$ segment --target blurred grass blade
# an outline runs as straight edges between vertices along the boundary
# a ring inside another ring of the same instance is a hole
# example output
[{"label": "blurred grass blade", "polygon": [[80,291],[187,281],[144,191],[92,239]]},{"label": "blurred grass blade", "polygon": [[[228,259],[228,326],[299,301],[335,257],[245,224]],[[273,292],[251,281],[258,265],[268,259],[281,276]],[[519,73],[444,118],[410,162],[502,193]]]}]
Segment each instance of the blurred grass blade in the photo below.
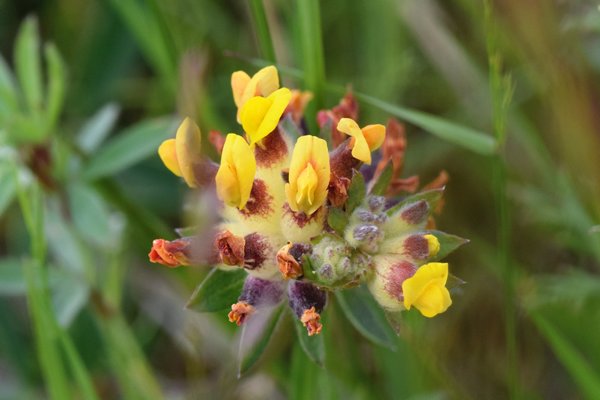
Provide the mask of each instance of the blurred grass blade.
[{"label": "blurred grass blade", "polygon": [[276,58],[265,9],[264,8],[263,0],[249,0],[249,4],[256,35],[261,55],[263,58],[272,63],[276,63]]},{"label": "blurred grass blade", "polygon": [[4,58],[0,54],[0,123],[4,124],[6,123],[5,119],[11,116],[11,114],[16,112],[18,108],[18,102],[17,91],[14,77],[9,67]]},{"label": "blurred grass blade", "polygon": [[393,350],[396,348],[396,337],[388,322],[381,308],[375,302],[364,286],[358,288],[345,290],[335,292],[336,297],[345,315],[356,329],[368,339],[375,343]]},{"label": "blurred grass blade", "polygon": [[5,211],[11,204],[15,197],[17,188],[15,176],[8,163],[0,163],[0,216],[2,216]]},{"label": "blurred grass blade", "polygon": [[[319,4],[319,0],[296,0],[297,19],[299,24],[299,32],[300,38],[302,67],[303,67],[306,88],[312,92],[314,97],[309,107],[313,109],[309,115],[308,120],[312,121],[314,119],[310,115],[322,106],[323,98],[322,98],[325,81],[325,69],[321,29],[321,22]],[[315,128],[310,130],[316,132]]]},{"label": "blurred grass blade", "polygon": [[115,239],[111,233],[111,219],[112,216],[106,203],[97,191],[88,185],[73,183],[67,188],[69,203],[71,207],[72,219],[75,228],[79,235],[87,240],[86,241],[104,249],[116,246]]},{"label": "blurred grass blade", "polygon": [[94,400],[99,398],[97,395],[91,378],[89,372],[85,366],[73,342],[68,334],[63,330],[59,328],[59,339],[66,356],[66,361],[70,366],[75,382],[80,386],[82,398],[88,400]]},{"label": "blurred grass blade", "polygon": [[43,95],[42,76],[40,53],[40,44],[37,21],[35,17],[29,16],[22,24],[16,39],[14,59],[16,73],[28,107],[34,113],[41,111]]},{"label": "blurred grass blade", "polygon": [[26,293],[26,284],[24,279],[21,260],[17,258],[2,258],[0,261],[0,296],[11,296],[22,295]]},{"label": "blurred grass blade", "polygon": [[127,129],[105,144],[89,161],[88,165],[84,168],[83,175],[85,178],[91,180],[115,174],[137,163],[152,155],[156,155],[158,147],[162,141],[171,136],[174,136],[176,120],[172,117],[164,117],[156,119],[142,122]]},{"label": "blurred grass blade", "polygon": [[296,318],[294,318],[294,322],[299,343],[302,349],[306,354],[310,360],[319,366],[324,368],[325,358],[325,351],[323,335],[319,334],[311,336],[308,335],[306,329],[300,321]]},{"label": "blurred grass blade", "polygon": [[240,376],[246,372],[257,362],[269,343],[284,309],[283,304],[277,306],[268,308],[262,308],[245,321],[242,330],[239,347],[239,366],[238,375]]},{"label": "blurred grass blade", "polygon": [[442,118],[418,111],[400,107],[368,95],[354,92],[356,98],[362,101],[398,117],[444,140],[483,155],[491,155],[495,153],[497,148],[497,141],[491,136],[467,127],[461,126]]},{"label": "blurred grass blade", "polygon": [[555,354],[570,374],[575,382],[586,398],[593,399],[597,399],[600,392],[600,377],[589,364],[583,355],[579,353],[576,349],[561,333],[552,323],[539,313],[534,312],[530,314],[537,328],[553,350]]},{"label": "blurred grass blade", "polygon": [[186,307],[201,312],[215,312],[229,309],[236,301],[241,292],[245,280],[248,275],[245,270],[241,269],[230,271],[225,271],[214,268],[200,284],[196,289],[188,301]]},{"label": "blurred grass blade", "polygon": [[46,117],[49,129],[53,128],[57,122],[63,106],[65,96],[66,76],[66,68],[63,60],[60,54],[54,44],[48,44],[44,47],[47,64],[47,81],[48,79],[46,102]]},{"label": "blurred grass blade", "polygon": [[108,137],[115,125],[120,111],[119,107],[115,104],[111,103],[104,106],[91,117],[80,130],[77,136],[76,140],[81,150],[87,153],[90,153],[97,149],[102,142]]},{"label": "blurred grass blade", "polygon": [[290,386],[289,392],[290,394],[290,400],[303,400],[324,399],[323,392],[324,387],[317,386],[317,379],[318,375],[323,373],[326,371],[321,371],[308,361],[301,348],[296,344],[293,348],[291,360],[290,379],[288,379]]}]

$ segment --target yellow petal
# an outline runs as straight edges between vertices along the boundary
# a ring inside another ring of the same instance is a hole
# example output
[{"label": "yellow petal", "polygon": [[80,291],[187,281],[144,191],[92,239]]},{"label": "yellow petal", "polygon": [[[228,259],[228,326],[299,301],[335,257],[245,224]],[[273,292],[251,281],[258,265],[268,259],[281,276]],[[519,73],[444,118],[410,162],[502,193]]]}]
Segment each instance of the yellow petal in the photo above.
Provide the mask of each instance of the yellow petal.
[{"label": "yellow petal", "polygon": [[257,94],[261,96],[268,96],[279,88],[279,81],[278,72],[275,66],[267,66],[258,71],[253,77],[256,82],[256,91],[255,96]]},{"label": "yellow petal", "polygon": [[438,239],[435,235],[427,234],[423,236],[427,241],[428,243],[429,257],[433,257],[437,255],[439,252],[440,248],[440,244]]},{"label": "yellow petal", "polygon": [[357,159],[367,164],[371,165],[371,152],[368,144],[362,131],[356,122],[349,118],[341,118],[336,128],[340,131],[347,134],[353,138],[352,142],[352,156]]},{"label": "yellow petal", "polygon": [[228,205],[242,209],[244,208],[250,196],[256,170],[256,163],[252,149],[242,137],[231,132],[226,138],[221,157],[221,164],[215,178],[218,197]]},{"label": "yellow petal", "polygon": [[404,305],[408,310],[414,305],[425,317],[432,317],[446,310],[452,303],[449,292],[445,286],[448,275],[448,264],[434,262],[421,266],[411,278],[405,280],[402,285],[404,300]]},{"label": "yellow petal", "polygon": [[362,132],[368,144],[369,148],[371,152],[377,150],[383,143],[385,138],[386,130],[385,126],[380,124],[371,124],[373,125],[368,125],[362,128]]},{"label": "yellow petal", "polygon": [[243,71],[237,71],[232,74],[231,79],[231,85],[235,104],[239,109],[243,104],[243,95],[247,86],[251,80],[249,75]]},{"label": "yellow petal", "polygon": [[174,174],[181,177],[182,175],[177,159],[176,152],[176,146],[175,139],[167,139],[160,145],[158,149],[158,153],[162,161],[167,168]]},{"label": "yellow petal", "polygon": [[240,120],[242,125],[250,140],[250,144],[254,144],[260,141],[275,129],[291,98],[291,91],[286,88],[282,88],[275,91],[265,98],[257,96],[250,99],[245,103],[240,112]]},{"label": "yellow petal", "polygon": [[194,172],[194,166],[198,164],[201,160],[201,132],[197,125],[189,118],[185,118],[179,127],[176,134],[175,144],[176,154],[180,172],[187,184],[191,187],[197,187],[197,184]]},{"label": "yellow petal", "polygon": [[297,212],[303,212],[310,216],[323,205],[327,196],[327,189],[330,178],[329,154],[326,141],[314,136],[306,135],[299,138],[296,143],[292,156],[289,172],[289,183],[285,186],[287,200],[291,209]]}]

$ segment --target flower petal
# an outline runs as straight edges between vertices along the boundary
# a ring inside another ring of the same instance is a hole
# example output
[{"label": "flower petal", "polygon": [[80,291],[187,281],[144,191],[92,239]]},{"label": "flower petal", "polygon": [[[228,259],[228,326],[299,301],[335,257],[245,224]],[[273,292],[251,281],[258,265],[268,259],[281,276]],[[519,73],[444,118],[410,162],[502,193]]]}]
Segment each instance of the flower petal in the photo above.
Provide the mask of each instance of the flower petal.
[{"label": "flower petal", "polygon": [[177,176],[181,177],[182,175],[177,158],[176,151],[176,144],[175,139],[167,139],[159,146],[158,151],[159,156],[164,164],[171,172]]},{"label": "flower petal", "polygon": [[181,171],[181,175],[190,187],[197,187],[197,183],[194,172],[194,165],[201,163],[201,132],[197,125],[189,118],[185,118],[179,127],[177,131],[175,142],[175,148],[180,171]]},{"label": "flower petal", "polygon": [[256,170],[256,163],[252,149],[242,137],[235,134],[231,133],[227,135],[223,149],[221,160],[221,164],[215,178],[218,197],[227,204],[243,210],[250,196]]},{"label": "flower petal", "polygon": [[356,122],[349,118],[342,118],[338,124],[337,129],[342,132],[347,134],[353,138],[352,143],[352,156],[357,159],[367,164],[371,165],[371,151],[367,141],[362,131]]},{"label": "flower petal", "polygon": [[264,138],[275,129],[291,98],[291,91],[286,88],[282,88],[275,91],[265,98],[259,96],[253,97],[245,103],[240,112],[240,120],[243,127],[249,138],[251,144],[255,144]]},{"label": "flower petal", "polygon": [[239,109],[243,104],[243,95],[245,91],[246,87],[247,87],[251,80],[250,76],[244,71],[237,71],[232,74],[231,79],[231,85],[235,104]]},{"label": "flower petal", "polygon": [[434,262],[421,266],[411,278],[405,280],[402,284],[404,299],[404,305],[408,310],[414,305],[425,317],[432,317],[446,310],[452,303],[448,290],[445,286],[448,275],[448,264]]},{"label": "flower petal", "polygon": [[371,152],[377,150],[383,143],[385,139],[386,133],[386,129],[384,125],[378,124],[371,124],[373,125],[368,125],[362,128],[362,132],[368,144],[369,148]]}]

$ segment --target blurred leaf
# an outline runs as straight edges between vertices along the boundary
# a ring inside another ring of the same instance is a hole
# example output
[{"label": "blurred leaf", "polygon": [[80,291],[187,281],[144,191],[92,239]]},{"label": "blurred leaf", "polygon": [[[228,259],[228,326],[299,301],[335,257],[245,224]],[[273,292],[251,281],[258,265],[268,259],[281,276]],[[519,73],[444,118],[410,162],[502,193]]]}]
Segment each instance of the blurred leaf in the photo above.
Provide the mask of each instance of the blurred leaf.
[{"label": "blurred leaf", "polygon": [[239,364],[238,377],[246,372],[257,362],[269,343],[284,309],[283,304],[277,306],[261,308],[249,318],[244,323],[240,340],[239,349]]},{"label": "blurred leaf", "polygon": [[86,122],[77,135],[76,139],[80,149],[87,153],[94,152],[106,138],[114,127],[120,112],[120,108],[115,103],[111,103],[104,106],[89,119]]},{"label": "blurred leaf", "polygon": [[292,139],[292,142],[295,142],[301,135],[302,137],[302,132],[295,122],[293,120],[289,112],[285,117],[279,124],[279,128]]},{"label": "blurred leaf", "polygon": [[536,326],[541,334],[545,338],[557,357],[570,374],[573,379],[584,395],[590,399],[596,399],[600,391],[600,376],[597,371],[587,362],[585,358],[569,340],[547,319],[541,314],[535,312],[530,314]]},{"label": "blurred leaf", "polygon": [[47,44],[44,49],[48,67],[47,79],[48,81],[46,101],[46,116],[49,127],[53,127],[58,120],[64,102],[66,81],[66,75],[64,62],[56,47],[52,44]]},{"label": "blurred leaf", "polygon": [[41,110],[43,98],[42,75],[40,55],[40,43],[38,33],[38,25],[35,17],[29,16],[22,24],[18,33],[15,46],[15,52],[14,56],[15,68],[19,82],[25,98],[26,103],[30,110],[35,113]]},{"label": "blurred leaf", "polygon": [[15,175],[10,167],[7,163],[0,163],[0,216],[2,215],[15,198],[17,187],[15,177]]},{"label": "blurred leaf", "polygon": [[353,210],[361,204],[365,197],[366,193],[366,187],[363,175],[355,170],[350,185],[348,189],[348,198],[346,204],[346,211],[351,214]]},{"label": "blurred leaf", "polygon": [[352,289],[336,291],[335,294],[345,315],[356,329],[367,338],[375,343],[389,348],[393,350],[396,348],[396,338],[394,333],[387,321],[383,311],[379,305],[375,302],[370,294],[364,286]]},{"label": "blurred leaf", "polygon": [[107,206],[102,197],[93,189],[87,185],[74,183],[68,186],[68,192],[70,208],[74,225],[78,232],[90,242],[105,248],[110,247],[114,242],[109,223],[111,217]]},{"label": "blurred leaf", "polygon": [[578,269],[573,269],[564,274],[546,275],[532,277],[532,281],[535,285],[535,290],[525,293],[524,305],[531,310],[535,310],[541,306],[552,303],[563,303],[571,305],[575,308],[581,308],[586,301],[596,298],[600,298],[600,277],[591,274]]},{"label": "blurred leaf", "polygon": [[295,344],[292,351],[291,360],[290,376],[288,380],[290,386],[289,391],[290,400],[304,400],[323,399],[327,398],[322,390],[326,388],[317,384],[317,377],[321,374],[326,374],[326,370],[318,370],[307,358],[301,347]]},{"label": "blurred leaf", "polygon": [[235,303],[241,293],[245,279],[248,275],[244,269],[236,269],[232,271],[226,271],[214,268],[196,289],[185,306],[200,312],[213,312],[225,310]]},{"label": "blurred leaf", "polygon": [[441,260],[457,249],[461,246],[468,243],[469,239],[465,239],[458,236],[435,230],[431,231],[428,231],[425,233],[433,235],[437,238],[440,244],[440,249],[437,255],[430,260],[435,261]]},{"label": "blurred leaf", "polygon": [[385,168],[377,178],[377,181],[373,185],[369,193],[373,195],[383,196],[386,192],[389,185],[391,181],[393,172],[393,165],[390,159],[387,163]]},{"label": "blurred leaf", "polygon": [[46,125],[42,115],[38,113],[32,115],[20,114],[21,113],[13,115],[11,128],[9,133],[12,139],[18,142],[30,142],[28,141],[38,142],[46,136]]},{"label": "blurred leaf", "polygon": [[255,35],[257,39],[262,57],[275,64],[276,59],[267,18],[263,3],[263,0],[250,0],[249,3],[255,30]]},{"label": "blurred leaf", "polygon": [[0,296],[12,296],[25,294],[26,290],[26,286],[23,273],[21,260],[16,258],[2,258],[0,261]]},{"label": "blurred leaf", "polygon": [[108,142],[102,147],[98,151],[89,161],[88,165],[84,168],[83,175],[86,179],[92,180],[117,173],[152,155],[157,154],[158,147],[162,141],[174,134],[174,130],[177,122],[174,117],[162,117],[162,118],[141,122],[127,129]]},{"label": "blurred leaf", "polygon": [[0,54],[0,123],[5,123],[5,119],[10,117],[12,113],[18,112],[18,96],[14,77],[4,58]]},{"label": "blurred leaf", "polygon": [[60,280],[56,282],[52,289],[52,302],[55,316],[59,325],[63,327],[69,327],[74,320],[87,303],[90,291],[89,285],[80,277],[71,273],[63,273]]},{"label": "blurred leaf", "polygon": [[497,144],[496,140],[491,136],[473,129],[455,124],[442,118],[424,113],[419,111],[403,108],[381,100],[371,96],[354,92],[355,96],[360,100],[372,105],[415,125],[437,136],[442,139],[483,155],[491,155],[496,152]]},{"label": "blurred leaf", "polygon": [[327,221],[329,226],[335,230],[339,235],[343,236],[344,231],[348,223],[348,216],[342,209],[335,207],[331,207],[328,212],[328,217]]},{"label": "blurred leaf", "polygon": [[308,335],[306,329],[303,325],[297,318],[293,318],[298,339],[303,350],[305,352],[309,359],[321,367],[324,367],[325,357],[325,352],[323,336],[322,334],[318,334],[311,336]]}]

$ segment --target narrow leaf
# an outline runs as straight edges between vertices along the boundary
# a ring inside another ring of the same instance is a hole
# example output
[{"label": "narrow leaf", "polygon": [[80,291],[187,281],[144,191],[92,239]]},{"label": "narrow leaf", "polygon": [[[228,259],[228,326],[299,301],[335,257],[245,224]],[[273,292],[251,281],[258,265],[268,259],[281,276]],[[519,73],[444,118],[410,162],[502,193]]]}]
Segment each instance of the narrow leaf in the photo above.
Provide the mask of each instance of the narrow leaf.
[{"label": "narrow leaf", "polygon": [[375,343],[393,350],[396,348],[394,331],[390,328],[383,311],[373,299],[364,286],[358,288],[334,292],[344,313],[355,328],[368,339]]},{"label": "narrow leaf", "polygon": [[308,336],[306,329],[298,319],[294,317],[294,322],[299,342],[303,350],[311,361],[322,367],[324,366],[325,358],[325,351],[324,342],[322,334],[312,335],[314,336]]},{"label": "narrow leaf", "polygon": [[348,223],[348,216],[342,209],[335,207],[331,207],[328,212],[328,219],[327,221],[329,226],[335,230],[339,235],[343,236],[344,231]]},{"label": "narrow leaf", "polygon": [[239,364],[238,377],[247,372],[257,362],[269,343],[275,331],[277,324],[281,317],[283,309],[283,304],[273,307],[259,309],[244,323],[239,346]]},{"label": "narrow leaf", "polygon": [[20,260],[16,258],[4,258],[0,260],[0,296],[12,296],[25,294],[26,288],[22,264]]},{"label": "narrow leaf", "polygon": [[386,192],[389,185],[391,181],[393,173],[393,165],[390,159],[386,165],[384,169],[377,178],[370,191],[370,194],[379,196],[383,196]]},{"label": "narrow leaf", "polygon": [[48,67],[48,74],[47,72],[48,81],[46,101],[46,116],[48,123],[48,127],[51,129],[56,123],[59,117],[64,102],[66,81],[66,75],[64,62],[59,52],[53,44],[47,44],[45,47],[45,55]]},{"label": "narrow leaf", "polygon": [[276,62],[275,52],[273,46],[267,18],[262,0],[250,0],[249,3],[254,27],[261,54],[264,58],[272,63]]},{"label": "narrow leaf", "polygon": [[12,113],[16,112],[18,107],[17,93],[14,76],[4,58],[0,54],[0,122],[2,122],[2,118],[8,116]]},{"label": "narrow leaf", "polygon": [[214,268],[196,289],[188,301],[186,307],[201,312],[213,312],[225,310],[235,303],[241,293],[245,279],[249,275],[242,269],[238,269],[231,271],[226,271]]},{"label": "narrow leaf", "polygon": [[11,169],[5,162],[0,165],[0,217],[15,198],[16,194],[17,187],[16,182],[15,175]]},{"label": "narrow leaf", "polygon": [[113,235],[111,234],[110,219],[111,215],[107,206],[100,194],[89,186],[84,184],[72,183],[67,190],[73,223],[79,234],[89,242],[104,248],[108,248],[112,245],[116,245]]},{"label": "narrow leaf", "polygon": [[22,23],[16,40],[14,57],[16,73],[28,107],[32,111],[36,112],[41,110],[43,96],[41,63],[40,56],[40,41],[39,41],[37,20],[30,16]]},{"label": "narrow leaf", "polygon": [[176,122],[174,118],[170,117],[164,117],[157,119],[143,122],[127,129],[110,141],[96,153],[89,162],[83,174],[86,179],[97,179],[106,176],[115,174],[141,161],[149,156],[157,154],[158,147],[162,141],[169,137],[174,135],[174,131]]},{"label": "narrow leaf", "polygon": [[80,149],[87,153],[91,153],[98,148],[100,144],[104,141],[114,127],[118,117],[120,109],[116,104],[111,103],[104,106],[86,122],[78,134],[76,139]]},{"label": "narrow leaf", "polygon": [[368,95],[355,92],[355,96],[359,99],[380,109],[394,115],[423,129],[437,136],[442,139],[483,155],[491,155],[495,153],[497,148],[497,141],[491,136],[473,129],[455,124],[442,118],[418,111],[408,109],[394,105]]},{"label": "narrow leaf", "polygon": [[469,239],[465,239],[458,236],[435,230],[433,231],[428,231],[427,233],[435,236],[438,240],[440,244],[440,249],[437,255],[433,257],[431,261],[436,261],[441,260],[457,249],[461,246],[468,243]]},{"label": "narrow leaf", "polygon": [[346,203],[346,210],[349,214],[357,207],[361,204],[365,197],[366,193],[366,187],[363,175],[360,173],[355,171],[348,189],[348,199]]}]

